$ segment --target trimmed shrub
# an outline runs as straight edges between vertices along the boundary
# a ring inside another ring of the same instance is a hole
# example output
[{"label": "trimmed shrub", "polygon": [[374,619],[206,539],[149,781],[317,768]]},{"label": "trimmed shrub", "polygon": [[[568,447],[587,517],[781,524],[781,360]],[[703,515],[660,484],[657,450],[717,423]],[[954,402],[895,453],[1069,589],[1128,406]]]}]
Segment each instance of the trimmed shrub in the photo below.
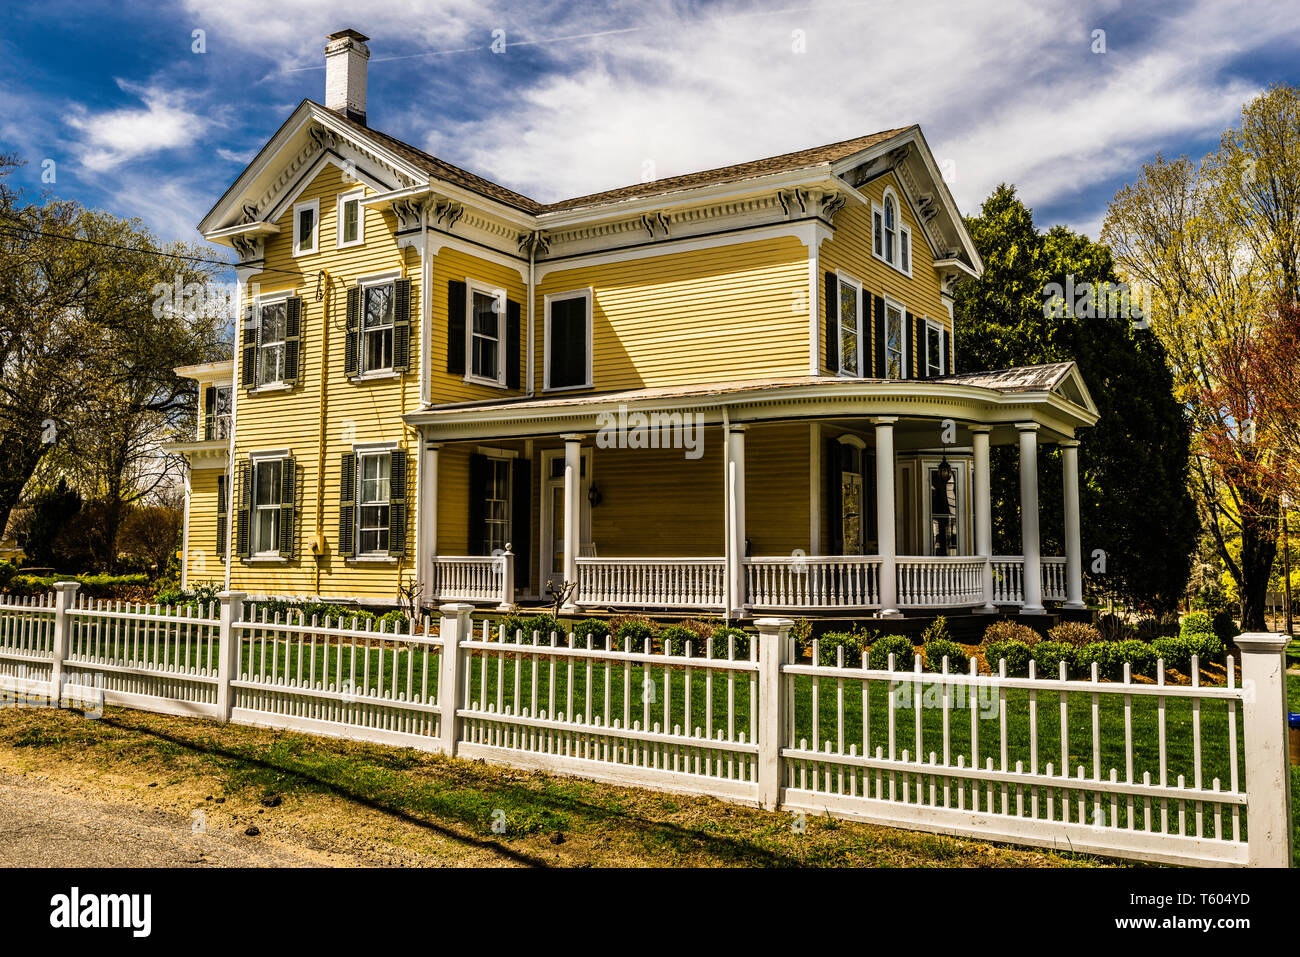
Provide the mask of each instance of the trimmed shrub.
[{"label": "trimmed shrub", "polygon": [[[717,627],[713,633],[713,658],[727,659],[729,654],[730,637],[734,636],[735,660],[747,660],[750,655],[751,636],[740,628]],[[702,647],[701,654],[706,650]]]},{"label": "trimmed shrub", "polygon": [[1075,650],[1074,663],[1080,678],[1091,678],[1091,665],[1096,662],[1099,679],[1112,679],[1122,666],[1114,650],[1120,642],[1102,641],[1086,644]]},{"label": "trimmed shrub", "polygon": [[1017,641],[1032,647],[1042,640],[1042,636],[1034,629],[1021,623],[1008,619],[1000,619],[989,624],[984,633],[981,643],[986,645],[995,642]]},{"label": "trimmed shrub", "polygon": [[[1106,614],[1098,617],[1094,630],[1097,634],[1096,638],[1077,643],[1076,648],[1097,640],[1111,641],[1120,641],[1135,637],[1134,629],[1123,619],[1119,616],[1114,614]],[[1061,623],[1063,625],[1076,623]]]},{"label": "trimmed shrub", "polygon": [[643,651],[647,639],[652,639],[655,635],[655,627],[647,620],[640,620],[630,617],[617,626],[615,633],[615,649],[620,650],[626,650],[630,646],[631,650],[635,652]]},{"label": "trimmed shrub", "polygon": [[1021,677],[1028,675],[1028,664],[1033,654],[1033,648],[1023,641],[1005,640],[991,642],[983,646],[983,652],[988,670],[993,674],[999,673],[1001,659],[1006,659],[1008,676]]},{"label": "trimmed shrub", "polygon": [[706,647],[696,632],[680,624],[674,624],[663,628],[658,634],[659,639],[662,643],[666,654],[674,656],[684,656],[686,652],[686,645],[690,641],[692,657],[702,657]]},{"label": "trimmed shrub", "polygon": [[1126,661],[1130,666],[1131,674],[1135,676],[1140,675],[1153,678],[1156,658],[1156,652],[1151,643],[1140,640],[1131,639],[1114,644],[1113,651],[1118,663],[1116,671],[1117,675],[1122,677],[1123,670],[1122,666]]},{"label": "trimmed shrub", "polygon": [[1190,656],[1194,653],[1198,658],[1198,664],[1203,665],[1210,663],[1225,664],[1226,648],[1223,642],[1215,635],[1194,635],[1185,638],[1189,647],[1189,668],[1190,666]]},{"label": "trimmed shrub", "polygon": [[1192,646],[1189,640],[1180,636],[1174,637],[1161,638],[1152,643],[1153,651],[1158,658],[1163,660],[1165,667],[1185,673],[1190,670],[1190,660],[1192,652]]},{"label": "trimmed shrub", "polygon": [[967,671],[969,667],[970,656],[960,645],[944,637],[930,637],[923,645],[925,664],[929,671],[942,672],[943,660],[947,656],[950,673]]},{"label": "trimmed shrub", "polygon": [[1179,636],[1186,639],[1195,636],[1215,635],[1212,618],[1209,613],[1201,611],[1194,611],[1187,615],[1181,622]]},{"label": "trimmed shrub", "polygon": [[[828,632],[818,637],[818,665],[829,667],[837,666],[838,658],[837,648],[844,647],[844,666],[860,666],[863,654],[871,644],[874,634],[865,630],[856,629],[851,632]],[[805,653],[811,656],[811,639],[805,646]]]},{"label": "trimmed shrub", "polygon": [[[1119,638],[1105,638],[1102,632],[1097,628],[1082,622],[1070,622],[1066,621],[1059,624],[1049,630],[1048,635],[1050,640],[1071,646],[1077,649],[1106,640],[1123,640]],[[1103,618],[1114,618],[1117,616],[1103,616]],[[1129,637],[1126,633],[1123,637]]]},{"label": "trimmed shrub", "polygon": [[572,632],[576,646],[585,648],[588,636],[590,636],[594,647],[603,647],[606,638],[610,633],[610,628],[607,622],[600,619],[586,618],[574,624]]},{"label": "trimmed shrub", "polygon": [[1035,662],[1037,676],[1043,678],[1057,678],[1059,674],[1059,666],[1062,661],[1066,662],[1067,666],[1073,663],[1075,656],[1075,648],[1060,641],[1050,640],[1041,642],[1032,648],[1032,656]]},{"label": "trimmed shrub", "polygon": [[915,651],[911,639],[902,635],[887,635],[879,638],[869,647],[868,662],[871,669],[880,670],[888,670],[888,658],[891,653],[895,656],[895,670],[912,670]]}]

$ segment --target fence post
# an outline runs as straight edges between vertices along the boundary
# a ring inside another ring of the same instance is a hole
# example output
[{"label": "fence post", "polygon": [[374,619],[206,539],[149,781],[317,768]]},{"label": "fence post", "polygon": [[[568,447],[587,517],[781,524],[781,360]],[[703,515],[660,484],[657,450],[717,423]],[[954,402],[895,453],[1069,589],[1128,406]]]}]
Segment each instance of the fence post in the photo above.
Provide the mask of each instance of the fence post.
[{"label": "fence post", "polygon": [[461,675],[461,652],[460,643],[471,636],[470,614],[475,606],[468,603],[448,603],[440,606],[440,635],[441,641],[438,695],[442,751],[449,756],[456,755],[458,738],[458,711],[461,701],[460,683]]},{"label": "fence post", "polygon": [[65,581],[54,583],[55,595],[55,609],[52,645],[52,659],[50,677],[50,699],[55,707],[60,707],[63,699],[64,673],[64,664],[67,656],[69,635],[68,612],[74,603],[76,594],[80,587],[80,583]]},{"label": "fence post", "polygon": [[781,750],[788,718],[787,710],[790,705],[783,691],[783,679],[782,666],[789,661],[789,633],[794,623],[790,618],[762,618],[755,622],[759,635],[759,676],[758,795],[760,807],[775,811],[780,805],[781,777]]},{"label": "fence post", "polygon": [[1289,639],[1283,634],[1250,633],[1238,636],[1234,641],[1241,654],[1242,683],[1244,694],[1243,721],[1246,786],[1249,865],[1257,867],[1290,867],[1292,854],[1291,806],[1289,792],[1290,772],[1288,762],[1286,718],[1285,648]]},{"label": "fence post", "polygon": [[234,624],[242,619],[245,592],[227,591],[219,594],[220,607],[217,719],[223,723],[230,722],[233,706],[233,689],[231,683],[239,673],[240,643]]},{"label": "fence post", "polygon": [[513,607],[515,587],[514,572],[514,555],[511,549],[511,543],[507,543],[502,554],[502,583],[501,600],[497,610],[508,611]]}]

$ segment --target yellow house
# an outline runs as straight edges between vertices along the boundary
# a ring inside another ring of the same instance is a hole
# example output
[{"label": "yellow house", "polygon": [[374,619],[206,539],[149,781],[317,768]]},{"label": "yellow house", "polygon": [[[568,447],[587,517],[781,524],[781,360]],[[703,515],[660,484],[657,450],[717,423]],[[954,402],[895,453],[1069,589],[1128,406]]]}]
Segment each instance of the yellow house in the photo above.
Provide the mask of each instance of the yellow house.
[{"label": "yellow house", "polygon": [[[415,587],[427,603],[466,599],[490,608],[549,601],[557,590],[570,611],[695,609],[736,617],[781,610],[803,614],[986,612],[1011,604],[1027,615],[1082,607],[1076,432],[1094,424],[1098,414],[1074,364],[955,374],[951,291],[983,267],[918,126],[543,205],[370,128],[365,114],[366,37],[344,30],[326,42],[326,104],[303,101],[199,225],[204,236],[236,250],[242,309],[232,360],[180,371],[200,382],[198,434],[177,446],[191,462],[185,536],[185,578],[255,595],[304,596],[392,605],[402,587]],[[1015,443],[1021,459],[1022,554],[991,555],[989,447]],[[1066,556],[1040,554],[1037,453],[1040,442],[1063,446]]]}]

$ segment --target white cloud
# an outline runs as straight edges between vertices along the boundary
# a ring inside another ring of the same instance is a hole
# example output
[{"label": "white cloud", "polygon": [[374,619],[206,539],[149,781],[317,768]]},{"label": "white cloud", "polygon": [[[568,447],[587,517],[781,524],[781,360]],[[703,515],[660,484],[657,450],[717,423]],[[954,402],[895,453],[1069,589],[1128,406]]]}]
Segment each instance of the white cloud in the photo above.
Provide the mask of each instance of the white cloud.
[{"label": "white cloud", "polygon": [[189,146],[196,141],[206,127],[206,120],[185,108],[182,94],[153,86],[140,88],[120,79],[117,84],[125,91],[136,95],[144,104],[143,108],[126,107],[93,114],[80,105],[74,106],[65,119],[68,125],[82,133],[80,161],[88,170],[105,172],[133,159],[163,150]]}]

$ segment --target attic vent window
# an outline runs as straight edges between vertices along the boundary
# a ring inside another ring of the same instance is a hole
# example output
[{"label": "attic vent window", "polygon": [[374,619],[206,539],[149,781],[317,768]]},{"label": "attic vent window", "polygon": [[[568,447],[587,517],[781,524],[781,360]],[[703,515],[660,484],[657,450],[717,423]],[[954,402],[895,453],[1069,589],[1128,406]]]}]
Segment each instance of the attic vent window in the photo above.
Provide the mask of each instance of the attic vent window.
[{"label": "attic vent window", "polygon": [[313,253],[319,248],[317,243],[319,212],[319,200],[312,200],[307,202],[299,203],[294,206],[294,225],[293,248],[295,256]]}]

